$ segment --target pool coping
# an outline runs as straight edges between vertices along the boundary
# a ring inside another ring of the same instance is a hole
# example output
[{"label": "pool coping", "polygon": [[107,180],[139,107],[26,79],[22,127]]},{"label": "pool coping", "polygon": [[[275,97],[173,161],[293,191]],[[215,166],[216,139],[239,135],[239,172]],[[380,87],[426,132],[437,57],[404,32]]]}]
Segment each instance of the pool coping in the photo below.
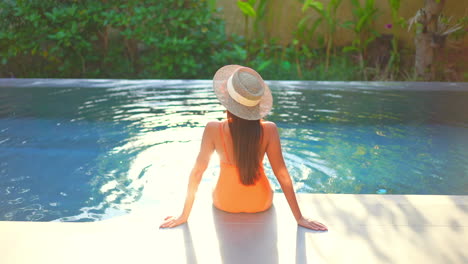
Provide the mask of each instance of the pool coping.
[{"label": "pool coping", "polygon": [[146,206],[127,215],[99,222],[83,223],[39,222],[0,222],[0,241],[4,254],[0,254],[0,263],[6,264],[37,263],[236,263],[468,263],[468,253],[463,245],[468,245],[468,196],[428,195],[367,195],[345,194],[298,194],[298,199],[304,214],[321,221],[329,227],[329,232],[317,232],[298,227],[293,218],[283,194],[275,193],[273,208],[263,213],[253,214],[229,214],[213,208],[209,195],[202,194],[197,197],[189,223],[172,229],[159,229],[158,225],[171,206]]}]

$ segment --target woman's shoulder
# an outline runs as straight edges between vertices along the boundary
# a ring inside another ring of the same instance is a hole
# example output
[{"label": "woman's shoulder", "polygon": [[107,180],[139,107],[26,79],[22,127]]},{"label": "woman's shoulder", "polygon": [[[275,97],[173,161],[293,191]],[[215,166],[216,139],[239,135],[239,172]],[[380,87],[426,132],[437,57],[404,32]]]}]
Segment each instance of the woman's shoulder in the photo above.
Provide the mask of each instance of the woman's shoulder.
[{"label": "woman's shoulder", "polygon": [[274,122],[270,121],[263,121],[261,122],[263,127],[270,130],[272,129],[276,130],[277,128],[276,124]]},{"label": "woman's shoulder", "polygon": [[219,121],[211,121],[207,122],[206,127],[211,127],[209,128],[216,127],[217,127],[225,121],[223,120]]},{"label": "woman's shoulder", "polygon": [[273,122],[269,121],[262,121],[263,132],[266,140],[268,141],[277,137],[278,131],[277,125]]},{"label": "woman's shoulder", "polygon": [[209,121],[205,126],[205,130],[214,130],[219,128],[220,126],[224,121]]},{"label": "woman's shoulder", "polygon": [[213,138],[214,136],[215,138],[218,133],[220,126],[221,123],[222,125],[222,121],[209,121],[211,122],[207,122],[204,129],[204,137]]}]

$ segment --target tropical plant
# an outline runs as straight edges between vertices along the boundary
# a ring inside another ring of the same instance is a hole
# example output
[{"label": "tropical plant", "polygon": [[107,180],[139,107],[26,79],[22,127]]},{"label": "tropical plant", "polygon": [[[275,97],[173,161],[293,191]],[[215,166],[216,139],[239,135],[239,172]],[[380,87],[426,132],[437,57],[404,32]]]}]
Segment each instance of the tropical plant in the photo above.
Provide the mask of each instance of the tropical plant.
[{"label": "tropical plant", "polygon": [[309,28],[305,25],[314,17],[312,15],[308,15],[299,21],[298,30],[299,34],[304,34],[304,32],[309,32],[310,34],[314,34],[317,27],[323,23],[325,23],[324,41],[324,45],[326,50],[326,59],[325,68],[328,69],[332,48],[334,48],[334,39],[337,26],[339,22],[337,16],[337,9],[341,4],[343,0],[331,0],[325,8],[322,2],[315,0],[304,0],[302,8],[302,12],[305,13],[309,9],[315,10],[315,12],[319,14],[319,18],[315,19],[311,28]]},{"label": "tropical plant", "polygon": [[[446,17],[445,15],[441,14],[437,17],[437,23],[434,31],[433,32],[436,38],[444,38],[450,34],[451,34],[463,28],[461,24],[462,23],[458,23],[453,25],[451,21],[453,17]],[[421,14],[422,13],[418,13],[417,15],[409,20],[409,30],[413,24],[418,23],[416,22]]]},{"label": "tropical plant", "polygon": [[216,4],[216,0],[206,0],[210,11],[213,12],[215,12],[217,9]]},{"label": "tropical plant", "polygon": [[259,28],[261,21],[265,18],[266,12],[266,8],[267,0],[258,0],[258,4],[256,0],[238,0],[237,5],[243,14],[245,19],[244,28],[244,34],[247,38],[248,32],[249,18],[254,18],[253,28],[254,26],[254,33],[257,35],[259,32]]},{"label": "tropical plant", "polygon": [[353,40],[351,45],[344,47],[343,52],[357,52],[359,57],[359,63],[364,76],[364,80],[367,80],[367,76],[365,68],[366,55],[366,51],[367,47],[380,34],[372,28],[373,23],[378,13],[378,10],[375,6],[375,0],[366,0],[362,6],[360,0],[350,0],[353,7],[352,12],[354,17],[354,21],[348,21],[342,24],[342,26],[353,31],[357,37]]},{"label": "tropical plant", "polygon": [[267,10],[267,4],[268,0],[259,0],[257,4],[257,6],[255,10],[256,11],[256,15],[254,19],[254,26],[253,24],[254,29],[254,33],[257,38],[263,38],[263,31],[260,30],[261,27],[260,26],[262,21],[266,18]]},{"label": "tropical plant", "polygon": [[393,37],[391,42],[392,46],[392,49],[390,53],[390,58],[387,65],[385,71],[387,76],[388,75],[390,79],[394,79],[394,75],[395,75],[400,71],[399,67],[400,63],[400,53],[398,44],[398,40],[396,32],[397,26],[401,28],[405,27],[406,23],[405,19],[399,16],[398,12],[401,4],[401,0],[388,0],[389,5],[391,9],[392,19],[392,24],[390,24],[390,28],[391,28],[393,33]]},{"label": "tropical plant", "polygon": [[[253,53],[258,51],[264,43],[265,39],[264,36],[263,31],[260,30],[260,26],[266,15],[266,8],[267,0],[259,0],[258,2],[255,0],[238,0],[237,5],[243,14],[244,16],[244,36],[246,39],[246,48],[249,54]],[[253,38],[249,37],[249,31],[248,33],[249,23],[249,18],[253,18]],[[253,41],[254,46],[252,51],[251,45]]]},{"label": "tropical plant", "polygon": [[249,17],[251,18],[255,18],[257,16],[257,12],[255,10],[254,5],[256,1],[257,0],[237,0],[237,5],[243,14],[244,16],[244,35],[247,39],[248,35]]}]

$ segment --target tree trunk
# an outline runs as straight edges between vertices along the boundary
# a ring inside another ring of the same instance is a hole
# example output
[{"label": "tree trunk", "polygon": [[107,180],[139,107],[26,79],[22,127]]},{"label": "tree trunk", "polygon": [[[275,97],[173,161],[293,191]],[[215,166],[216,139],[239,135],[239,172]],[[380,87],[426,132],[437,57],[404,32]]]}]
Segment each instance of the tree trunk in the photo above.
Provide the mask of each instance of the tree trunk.
[{"label": "tree trunk", "polygon": [[433,79],[432,68],[434,53],[433,47],[431,45],[431,41],[432,37],[430,33],[421,33],[416,35],[415,40],[416,51],[415,58],[415,64],[416,72],[417,76],[425,80],[429,80]]},{"label": "tree trunk", "polygon": [[415,59],[415,67],[417,76],[424,80],[429,81],[434,79],[434,68],[435,46],[433,45],[433,41],[437,28],[437,21],[446,0],[424,0],[424,7],[419,12],[421,14],[417,21],[422,27],[415,37],[415,46],[416,50]]}]

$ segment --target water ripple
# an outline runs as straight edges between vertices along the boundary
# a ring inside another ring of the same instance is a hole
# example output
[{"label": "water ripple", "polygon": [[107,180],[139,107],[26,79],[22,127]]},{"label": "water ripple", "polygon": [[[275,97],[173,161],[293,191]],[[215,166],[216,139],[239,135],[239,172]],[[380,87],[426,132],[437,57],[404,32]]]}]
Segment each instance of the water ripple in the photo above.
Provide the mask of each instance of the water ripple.
[{"label": "water ripple", "polygon": [[[75,80],[52,81],[34,80],[31,87],[13,88],[0,88],[0,220],[52,221],[96,221],[127,213],[140,203],[154,204],[185,190],[186,180],[197,154],[204,125],[209,121],[225,118],[225,113],[211,89],[211,81],[87,80],[87,87],[83,87]],[[271,113],[266,119],[278,123],[286,163],[298,192],[359,193],[468,194],[468,110],[466,104],[468,92],[455,87],[449,92],[430,89],[424,92],[419,89],[401,90],[393,84],[390,90],[382,90],[383,84],[371,84],[379,90],[367,89],[364,83],[352,83],[353,89],[344,89],[344,84],[316,83],[320,89],[304,87],[305,82],[271,82],[275,103]],[[215,184],[220,167],[213,158],[201,184]],[[267,163],[266,170],[275,191],[282,191]]]}]

